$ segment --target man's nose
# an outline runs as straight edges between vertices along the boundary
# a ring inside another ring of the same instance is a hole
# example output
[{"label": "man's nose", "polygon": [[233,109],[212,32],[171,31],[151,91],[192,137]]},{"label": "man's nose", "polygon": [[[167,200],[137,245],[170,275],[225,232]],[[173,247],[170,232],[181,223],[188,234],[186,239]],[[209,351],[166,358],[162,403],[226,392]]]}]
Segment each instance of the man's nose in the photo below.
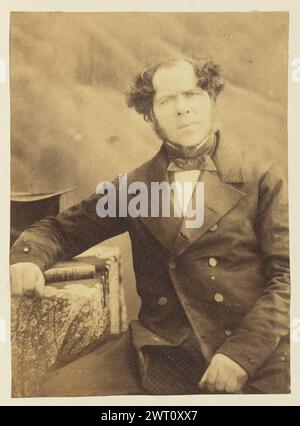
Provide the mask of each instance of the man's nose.
[{"label": "man's nose", "polygon": [[180,115],[185,114],[190,112],[190,108],[188,100],[183,96],[178,96],[176,100],[177,115]]}]

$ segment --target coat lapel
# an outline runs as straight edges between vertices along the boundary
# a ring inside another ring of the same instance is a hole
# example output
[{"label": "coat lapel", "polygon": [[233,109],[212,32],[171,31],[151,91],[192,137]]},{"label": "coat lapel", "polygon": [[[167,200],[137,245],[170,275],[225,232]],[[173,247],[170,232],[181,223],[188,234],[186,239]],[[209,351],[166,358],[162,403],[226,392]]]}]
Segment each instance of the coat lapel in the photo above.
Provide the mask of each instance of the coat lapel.
[{"label": "coat lapel", "polygon": [[[192,244],[196,241],[234,207],[245,194],[245,193],[222,181],[219,175],[215,172],[203,171],[200,177],[200,181],[204,183],[204,222],[201,227],[195,228],[187,227],[188,218],[183,220],[173,247],[173,251],[175,255],[180,255]],[[192,202],[195,207],[196,202],[201,202],[201,200],[196,200],[197,192],[194,190]]]},{"label": "coat lapel", "polygon": [[[234,207],[246,193],[241,190],[236,188],[231,184],[242,183],[245,181],[244,171],[241,156],[235,147],[226,141],[221,141],[219,136],[218,144],[213,159],[218,171],[203,171],[199,177],[199,182],[204,182],[204,224],[198,228],[187,228],[186,218],[178,217],[174,217],[173,210],[174,199],[170,193],[171,209],[171,217],[161,217],[161,210],[159,217],[139,217],[154,236],[174,255],[179,255],[185,251],[188,247],[196,241]],[[169,163],[162,146],[158,154],[149,162],[144,170],[143,176],[135,177],[144,181],[148,187],[149,207],[151,204],[151,182],[165,182],[170,183],[167,168]],[[195,207],[197,193],[195,190],[191,201]]]},{"label": "coat lapel", "polygon": [[182,222],[182,217],[174,217],[173,212],[173,202],[172,191],[169,195],[170,199],[170,210],[171,214],[170,217],[162,217],[161,204],[159,211],[159,217],[150,217],[151,195],[151,183],[155,182],[160,183],[164,183],[170,184],[167,169],[169,163],[166,157],[163,146],[156,156],[148,162],[146,168],[141,171],[143,172],[138,174],[134,179],[143,181],[147,185],[148,195],[149,217],[138,217],[155,237],[165,248],[170,249],[174,243]]}]

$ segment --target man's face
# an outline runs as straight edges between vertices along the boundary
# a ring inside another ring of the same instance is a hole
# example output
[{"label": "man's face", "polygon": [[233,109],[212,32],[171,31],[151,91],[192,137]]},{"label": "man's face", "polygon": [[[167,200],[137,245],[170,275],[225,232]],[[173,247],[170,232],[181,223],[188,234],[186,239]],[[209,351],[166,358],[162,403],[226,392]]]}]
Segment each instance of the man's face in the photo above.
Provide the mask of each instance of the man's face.
[{"label": "man's face", "polygon": [[213,128],[214,112],[213,103],[207,92],[197,86],[197,78],[190,63],[183,61],[179,61],[170,67],[161,68],[157,70],[153,77],[153,86],[155,91],[155,95],[153,101],[154,125],[158,134],[172,142],[185,146],[191,146],[199,143],[210,134]]}]

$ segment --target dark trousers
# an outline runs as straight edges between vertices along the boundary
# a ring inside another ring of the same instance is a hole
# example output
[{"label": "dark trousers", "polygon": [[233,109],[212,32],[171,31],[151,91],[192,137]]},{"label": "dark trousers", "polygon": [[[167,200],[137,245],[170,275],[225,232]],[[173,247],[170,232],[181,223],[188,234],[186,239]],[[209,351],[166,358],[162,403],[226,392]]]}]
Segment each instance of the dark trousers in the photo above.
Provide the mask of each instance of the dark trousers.
[{"label": "dark trousers", "polygon": [[117,341],[111,339],[95,348],[89,353],[62,367],[53,369],[46,377],[37,396],[53,397],[72,396],[130,395],[161,394],[183,394],[181,395],[200,393],[198,383],[206,367],[203,357],[190,340],[177,347],[160,347],[144,346],[143,351],[144,360],[147,365],[147,373],[143,381],[140,374],[138,360],[136,352],[132,345],[130,332],[126,331]]},{"label": "dark trousers", "polygon": [[[54,397],[77,396],[128,395],[179,395],[198,394],[203,393],[197,386],[207,366],[199,348],[198,344],[193,335],[180,345],[175,347],[163,346],[144,346],[143,351],[143,356],[146,374],[140,374],[139,361],[135,350],[132,344],[130,331],[128,329],[119,339],[111,338],[106,342],[100,344],[90,352],[66,365],[52,370],[45,379],[37,396]],[[258,386],[252,386],[253,381],[245,388],[243,393],[265,393],[264,389],[267,389],[267,393],[288,393],[279,383],[283,383],[281,377],[276,370],[268,371],[268,368],[265,374],[263,369],[256,379]],[[260,384],[267,379],[271,384],[270,390]],[[287,370],[286,377],[290,376]]]},{"label": "dark trousers", "polygon": [[130,333],[127,331],[117,339],[111,337],[106,342],[102,342],[90,352],[70,363],[59,368],[55,368],[50,371],[41,385],[40,390],[37,396],[53,397],[74,396],[127,395],[140,395],[144,394],[138,367],[138,362],[136,354],[132,346]]}]

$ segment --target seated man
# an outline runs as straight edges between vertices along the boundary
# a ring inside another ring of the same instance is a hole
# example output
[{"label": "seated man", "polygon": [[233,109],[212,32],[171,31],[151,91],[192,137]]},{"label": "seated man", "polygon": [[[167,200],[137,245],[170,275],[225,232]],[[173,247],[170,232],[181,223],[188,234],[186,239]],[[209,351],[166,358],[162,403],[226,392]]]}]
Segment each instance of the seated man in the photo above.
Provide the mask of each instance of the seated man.
[{"label": "seated man", "polygon": [[[137,76],[128,96],[128,106],[133,107],[149,121],[162,141],[161,149],[151,160],[126,176],[98,187],[96,193],[55,217],[45,218],[23,232],[12,248],[11,259],[11,276],[12,294],[42,294],[44,282],[43,271],[60,259],[69,259],[97,243],[125,232],[130,236],[138,293],[143,301],[137,320],[132,321],[127,332],[116,342],[98,347],[90,353],[52,373],[41,390],[41,395],[50,396],[137,394],[252,393],[289,393],[289,300],[290,294],[287,196],[284,177],[279,166],[256,157],[245,148],[224,139],[216,127],[215,111],[216,99],[224,87],[219,67],[208,60],[185,57],[167,61],[146,69]],[[169,195],[168,202],[175,212],[169,215],[153,196],[154,184],[160,184],[161,193]]]}]

